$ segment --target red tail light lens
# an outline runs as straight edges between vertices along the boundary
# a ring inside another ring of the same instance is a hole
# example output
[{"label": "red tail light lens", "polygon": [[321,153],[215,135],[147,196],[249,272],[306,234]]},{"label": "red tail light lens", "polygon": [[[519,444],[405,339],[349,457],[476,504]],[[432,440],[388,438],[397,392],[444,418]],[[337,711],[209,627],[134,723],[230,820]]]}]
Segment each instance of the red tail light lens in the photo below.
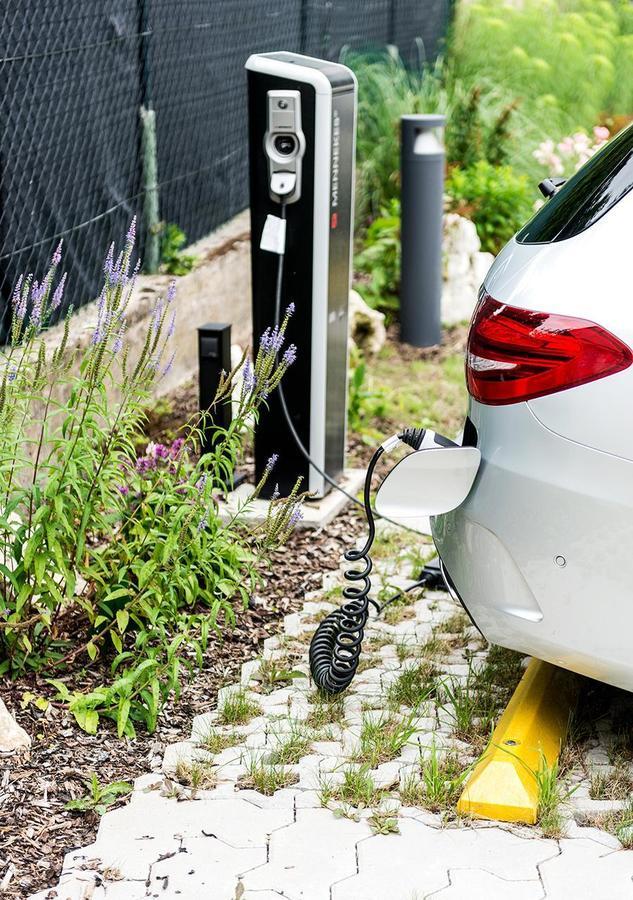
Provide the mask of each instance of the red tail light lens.
[{"label": "red tail light lens", "polygon": [[466,370],[468,390],[472,397],[485,404],[501,405],[525,401],[586,383],[626,369],[633,361],[631,349],[612,334],[595,323],[583,319],[527,310],[500,303],[487,294],[483,294],[476,309],[468,339]]}]

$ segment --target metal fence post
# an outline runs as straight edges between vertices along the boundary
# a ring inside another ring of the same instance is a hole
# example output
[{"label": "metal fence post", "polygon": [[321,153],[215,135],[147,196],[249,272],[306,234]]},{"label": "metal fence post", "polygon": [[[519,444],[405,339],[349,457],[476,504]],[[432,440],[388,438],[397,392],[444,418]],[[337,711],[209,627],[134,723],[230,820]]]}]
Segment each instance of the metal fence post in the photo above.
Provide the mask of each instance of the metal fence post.
[{"label": "metal fence post", "polygon": [[406,115],[401,118],[401,250],[400,335],[402,341],[420,347],[439,344],[441,336],[442,242],[443,195],[445,158],[441,132],[445,124],[445,117],[440,115]]},{"label": "metal fence post", "polygon": [[139,54],[141,105],[140,109],[141,131],[141,158],[143,197],[143,221],[146,238],[144,268],[149,274],[157,272],[160,264],[160,223],[157,156],[156,117],[152,99],[151,30],[149,19],[149,0],[139,0]]}]

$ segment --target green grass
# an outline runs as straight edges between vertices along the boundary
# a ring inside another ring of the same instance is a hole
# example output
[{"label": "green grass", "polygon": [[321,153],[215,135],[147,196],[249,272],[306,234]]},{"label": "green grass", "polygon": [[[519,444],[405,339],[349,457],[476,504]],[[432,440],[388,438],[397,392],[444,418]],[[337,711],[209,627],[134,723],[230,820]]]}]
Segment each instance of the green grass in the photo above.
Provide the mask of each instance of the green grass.
[{"label": "green grass", "polygon": [[561,837],[564,833],[564,818],[562,814],[562,808],[575,789],[568,790],[564,784],[559,766],[558,760],[550,767],[543,756],[538,770],[534,773],[536,779],[538,794],[537,823],[541,828],[545,836],[556,839]]},{"label": "green grass", "polygon": [[308,698],[312,707],[308,715],[305,720],[305,724],[310,728],[318,730],[330,725],[340,724],[344,716],[344,701],[342,697],[327,698],[315,691]]},{"label": "green grass", "polygon": [[450,710],[453,718],[455,735],[463,740],[481,744],[490,737],[499,709],[494,687],[488,678],[470,668],[465,680],[449,677],[443,680],[439,693],[439,703],[450,703]]},{"label": "green grass", "polygon": [[471,767],[464,768],[455,752],[441,753],[434,744],[431,748],[428,756],[420,758],[419,775],[412,774],[404,783],[400,790],[401,801],[408,806],[420,806],[435,812],[444,812],[453,809],[458,800]]},{"label": "green grass", "polygon": [[386,694],[387,703],[392,707],[406,706],[416,711],[425,701],[435,696],[436,692],[438,671],[433,664],[428,661],[424,660],[404,670],[389,687]]},{"label": "green grass", "polygon": [[320,786],[320,798],[322,805],[326,806],[333,801],[337,801],[356,807],[368,808],[377,806],[384,797],[385,791],[377,787],[367,767],[363,766],[359,768],[349,767],[343,771],[343,780],[341,784],[335,785],[326,779],[322,779]]},{"label": "green grass", "polygon": [[242,739],[242,735],[238,732],[234,730],[227,732],[222,732],[216,729],[211,728],[206,734],[197,736],[198,745],[210,753],[215,754],[219,753],[228,748],[238,745]]},{"label": "green grass", "polygon": [[396,625],[403,621],[413,618],[415,614],[413,608],[409,605],[410,601],[404,594],[405,600],[402,602],[395,602],[389,605],[382,616],[383,621],[391,625]]},{"label": "green grass", "polygon": [[623,757],[616,757],[611,770],[607,772],[593,772],[591,776],[589,794],[592,800],[627,800],[633,792],[633,781],[628,761]]},{"label": "green grass", "polygon": [[238,781],[237,786],[242,789],[254,789],[267,796],[272,796],[276,791],[290,786],[298,782],[299,777],[296,773],[285,771],[280,765],[265,763],[257,759],[252,759],[247,766],[247,774]]},{"label": "green grass", "polygon": [[259,705],[255,702],[251,700],[243,689],[237,689],[226,697],[218,709],[218,717],[220,724],[227,725],[236,725],[245,724],[261,712]]},{"label": "green grass", "polygon": [[396,758],[417,730],[413,723],[414,714],[403,720],[392,714],[384,714],[378,717],[372,716],[363,717],[360,735],[360,745],[353,757],[354,761],[362,763],[372,768]]},{"label": "green grass", "polygon": [[289,732],[275,734],[276,744],[268,755],[267,760],[271,765],[289,765],[298,763],[302,757],[306,756],[310,751],[311,741],[304,723],[293,721]]},{"label": "green grass", "polygon": [[181,784],[191,787],[193,791],[205,789],[210,790],[215,786],[217,780],[215,770],[207,764],[196,761],[188,762],[182,760],[176,763],[174,774],[175,780]]},{"label": "green grass", "polygon": [[[370,386],[374,383],[384,385],[388,399],[387,407],[389,411],[384,423],[386,430],[401,427],[401,422],[415,422],[423,427],[430,428],[450,436],[457,433],[463,425],[467,399],[465,386],[463,352],[452,353],[440,361],[432,360],[414,360],[403,363],[396,347],[389,344],[382,349],[373,363],[368,378]],[[412,542],[408,535],[403,541]]]},{"label": "green grass", "polygon": [[590,824],[603,829],[614,835],[622,844],[625,849],[633,849],[633,798],[629,798],[623,808],[619,810],[597,815],[591,819]]}]

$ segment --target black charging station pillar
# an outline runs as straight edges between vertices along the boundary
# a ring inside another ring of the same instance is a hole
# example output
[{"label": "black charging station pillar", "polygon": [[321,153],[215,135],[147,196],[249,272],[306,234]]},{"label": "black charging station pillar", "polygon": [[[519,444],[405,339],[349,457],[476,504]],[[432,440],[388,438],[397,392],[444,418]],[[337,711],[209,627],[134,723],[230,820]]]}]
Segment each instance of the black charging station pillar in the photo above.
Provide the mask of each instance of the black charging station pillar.
[{"label": "black charging station pillar", "polygon": [[223,372],[227,375],[231,370],[231,325],[223,323],[209,323],[198,328],[199,376],[199,407],[201,412],[211,410],[211,415],[205,418],[202,429],[202,453],[211,452],[214,432],[217,427],[227,430],[232,420],[231,393],[214,407],[213,405]]},{"label": "black charging station pillar", "polygon": [[401,280],[400,303],[400,336],[402,341],[418,347],[426,347],[439,344],[441,339],[442,241],[443,200],[445,156],[442,142],[438,136],[445,124],[445,117],[438,115],[406,115],[401,117]]},{"label": "black charging station pillar", "polygon": [[[282,52],[251,55],[246,64],[248,88],[253,336],[255,351],[262,333],[275,322],[275,289],[280,256],[259,246],[267,216],[280,217],[282,200],[285,204],[286,232],[281,314],[292,301],[296,310],[287,329],[287,341],[297,345],[297,359],[283,380],[283,388],[290,416],[305,449],[315,463],[334,480],[343,473],[346,441],[348,304],[351,270],[356,109],[356,79],[346,66],[291,53]],[[302,487],[322,497],[330,487],[320,473],[308,463],[290,432],[276,391],[262,411],[255,432],[256,479],[260,477],[271,454],[279,453],[279,460],[262,496],[270,496],[277,482],[282,493],[289,492],[299,474],[304,478]]]}]

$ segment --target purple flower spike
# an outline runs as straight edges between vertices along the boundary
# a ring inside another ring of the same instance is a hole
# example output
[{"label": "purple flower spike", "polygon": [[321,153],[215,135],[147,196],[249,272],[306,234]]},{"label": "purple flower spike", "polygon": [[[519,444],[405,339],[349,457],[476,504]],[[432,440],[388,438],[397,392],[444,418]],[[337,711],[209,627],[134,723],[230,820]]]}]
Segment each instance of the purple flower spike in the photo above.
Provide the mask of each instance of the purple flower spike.
[{"label": "purple flower spike", "polygon": [[127,233],[126,240],[126,244],[128,249],[130,249],[134,246],[136,238],[136,216],[134,216],[131,222]]},{"label": "purple flower spike", "polygon": [[46,280],[41,283],[34,281],[31,293],[32,299],[31,323],[37,328],[41,325],[42,313],[42,307],[43,299],[47,289]]},{"label": "purple flower spike", "polygon": [[104,272],[109,281],[111,281],[113,276],[113,272],[114,264],[113,260],[114,248],[114,243],[111,243],[107,253],[106,258],[104,262]]},{"label": "purple flower spike", "polygon": [[295,361],[297,356],[297,349],[295,345],[291,343],[288,347],[284,353],[282,360],[285,365],[288,366],[292,365]]},{"label": "purple flower spike", "polygon": [[294,314],[295,310],[295,306],[294,302],[291,302],[288,306],[286,310],[286,316],[290,317]]},{"label": "purple flower spike", "polygon": [[169,284],[167,290],[166,299],[167,305],[170,305],[173,301],[175,297],[176,293],[176,280],[172,279]]},{"label": "purple flower spike", "polygon": [[62,277],[56,288],[52,299],[51,306],[52,310],[58,309],[62,302],[67,276],[66,271],[62,276]]},{"label": "purple flower spike", "polygon": [[7,377],[9,382],[13,382],[16,378],[17,374],[17,368],[14,364],[9,367],[8,375]]},{"label": "purple flower spike", "polygon": [[12,304],[15,310],[19,304],[21,297],[21,291],[24,280],[24,276],[20,274],[18,281],[15,286],[13,291],[12,298]]},{"label": "purple flower spike", "polygon": [[263,333],[260,338],[260,349],[265,352],[268,352],[271,348],[271,330],[269,326]]},{"label": "purple flower spike", "polygon": [[273,453],[269,458],[266,464],[265,469],[265,475],[268,476],[271,472],[276,464],[278,460],[279,456],[277,453]]},{"label": "purple flower spike", "polygon": [[123,484],[118,486],[118,489],[121,494],[121,495],[126,496],[129,494],[129,488],[127,485]]},{"label": "purple flower spike", "polygon": [[167,332],[167,338],[171,338],[175,331],[176,315],[176,311],[174,310],[171,317]]},{"label": "purple flower spike", "polygon": [[243,368],[243,373],[242,396],[243,398],[252,392],[256,384],[256,379],[250,359],[247,358]]},{"label": "purple flower spike", "polygon": [[303,518],[303,513],[300,506],[296,505],[293,510],[289,519],[289,527],[294,528]]},{"label": "purple flower spike", "polygon": [[197,529],[199,533],[206,529],[208,526],[208,518],[206,514],[201,518],[201,519],[198,525],[198,529]]},{"label": "purple flower spike", "polygon": [[56,267],[61,262],[62,254],[62,250],[63,240],[60,240],[58,245],[53,254],[51,261],[52,266]]},{"label": "purple flower spike", "polygon": [[151,326],[153,334],[156,334],[158,330],[162,314],[162,300],[159,299],[156,304],[153,311],[152,318]]},{"label": "purple flower spike", "polygon": [[196,483],[196,487],[197,491],[201,494],[204,490],[207,482],[208,477],[207,473],[203,473],[200,477]]},{"label": "purple flower spike", "polygon": [[171,356],[169,360],[163,370],[162,375],[163,377],[167,375],[172,369],[175,358],[175,351]]}]

